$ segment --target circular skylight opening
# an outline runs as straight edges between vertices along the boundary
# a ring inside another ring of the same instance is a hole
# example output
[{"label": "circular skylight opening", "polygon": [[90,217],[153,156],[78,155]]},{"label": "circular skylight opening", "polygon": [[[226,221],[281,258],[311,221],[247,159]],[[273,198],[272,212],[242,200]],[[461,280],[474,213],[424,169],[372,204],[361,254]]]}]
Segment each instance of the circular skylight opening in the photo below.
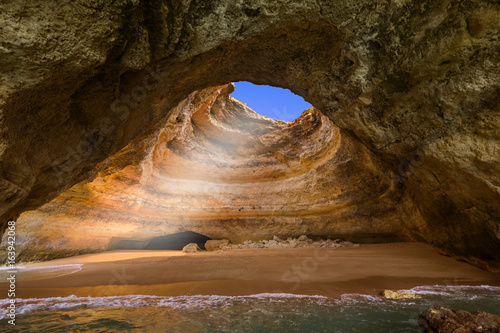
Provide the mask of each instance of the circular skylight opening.
[{"label": "circular skylight opening", "polygon": [[255,112],[269,118],[290,122],[295,120],[301,115],[303,111],[312,107],[312,105],[305,101],[302,97],[297,95],[286,89],[263,85],[256,85],[252,83],[243,81],[241,82],[234,82],[235,90],[230,96],[244,103]]}]

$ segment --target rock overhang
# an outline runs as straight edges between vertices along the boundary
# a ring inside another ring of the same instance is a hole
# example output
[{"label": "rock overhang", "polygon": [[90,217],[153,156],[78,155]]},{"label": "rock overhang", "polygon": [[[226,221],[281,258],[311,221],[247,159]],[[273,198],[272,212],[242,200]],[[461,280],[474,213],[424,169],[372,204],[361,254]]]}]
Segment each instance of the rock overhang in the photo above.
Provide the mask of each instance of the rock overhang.
[{"label": "rock overhang", "polygon": [[[430,1],[381,3],[340,1],[332,3],[309,1],[297,3],[288,1],[231,3],[223,1],[172,4],[128,2],[104,3],[97,7],[78,3],[55,7],[40,1],[23,8],[14,2],[4,3],[1,20],[5,22],[2,39],[8,41],[2,54],[1,101],[2,220],[14,219],[23,211],[37,207],[69,186],[87,177],[96,164],[123,147],[134,137],[154,132],[166,120],[166,113],[193,91],[238,80],[286,87],[303,96],[343,129],[351,133],[381,158],[398,178],[405,200],[414,201],[425,222],[405,225],[412,233],[447,252],[484,266],[498,266],[499,180],[499,157],[498,78],[498,5],[489,1],[435,3]],[[85,138],[85,131],[100,130],[103,119],[114,127],[88,156],[82,156],[59,181],[53,169]],[[114,99],[130,95],[148,72],[145,67],[162,74],[157,87],[125,117],[109,111]],[[424,158],[416,162],[411,158],[417,150]]]}]

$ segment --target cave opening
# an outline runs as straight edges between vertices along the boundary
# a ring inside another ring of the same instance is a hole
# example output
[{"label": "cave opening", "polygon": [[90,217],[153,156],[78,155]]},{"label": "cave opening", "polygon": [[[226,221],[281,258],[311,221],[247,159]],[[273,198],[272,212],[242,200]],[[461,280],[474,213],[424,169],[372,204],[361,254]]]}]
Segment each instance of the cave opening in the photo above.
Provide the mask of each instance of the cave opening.
[{"label": "cave opening", "polygon": [[[499,273],[488,273],[441,255],[451,255],[492,271],[500,270],[500,134],[499,7],[492,1],[245,1],[69,1],[61,4],[48,1],[6,1],[1,4],[0,91],[0,229],[5,231],[0,249],[0,277],[4,320],[18,314],[18,331],[81,330],[251,331],[255,329],[273,331],[407,331],[455,319],[472,328],[472,315],[485,331],[486,311],[498,314]],[[281,102],[277,97],[291,91],[307,100],[292,101],[293,94]],[[9,271],[22,262],[17,287]],[[41,264],[33,261],[75,257]]]},{"label": "cave opening", "polygon": [[235,90],[230,96],[244,103],[255,112],[263,116],[273,119],[291,122],[300,117],[303,111],[312,107],[312,105],[306,101],[300,96],[295,94],[287,89],[266,85],[259,85],[244,81],[234,82]]},{"label": "cave opening", "polygon": [[[376,243],[408,240],[396,203],[400,194],[385,174],[386,168],[377,157],[352,136],[339,128],[322,112],[288,90],[242,82],[236,82],[195,91],[171,110],[162,128],[147,140],[139,138],[106,160],[96,177],[78,184],[39,210],[23,214],[21,220],[26,227],[18,230],[28,239],[37,241],[37,248],[65,248],[71,250],[91,247],[91,252],[106,249],[146,249],[150,239],[158,238],[156,249],[169,247],[167,238],[184,231],[201,234],[214,240],[227,240],[233,244],[242,244],[246,241],[298,238],[303,235],[320,239],[342,239],[356,243]],[[280,105],[289,112],[283,122],[272,111]],[[265,104],[276,102],[268,111],[255,112],[254,102]],[[236,93],[243,84],[250,99]],[[40,234],[38,225],[43,225],[50,238]]]},{"label": "cave opening", "polygon": [[190,243],[195,243],[200,249],[204,250],[206,241],[211,239],[210,237],[191,231],[184,231],[176,233],[160,236],[139,239],[135,238],[125,238],[115,237],[111,238],[107,250],[181,250]]}]

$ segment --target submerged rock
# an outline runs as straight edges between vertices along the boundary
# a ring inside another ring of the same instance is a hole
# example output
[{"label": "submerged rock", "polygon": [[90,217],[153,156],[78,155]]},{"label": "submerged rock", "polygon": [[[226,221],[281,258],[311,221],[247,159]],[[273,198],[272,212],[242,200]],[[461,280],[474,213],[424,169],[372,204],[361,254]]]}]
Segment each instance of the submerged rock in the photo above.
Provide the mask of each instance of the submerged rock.
[{"label": "submerged rock", "polygon": [[461,310],[456,311],[446,308],[441,307],[436,309],[429,309],[421,313],[418,320],[418,321],[423,333],[496,333],[500,332],[500,316],[498,315],[485,312],[477,312],[473,313]]}]

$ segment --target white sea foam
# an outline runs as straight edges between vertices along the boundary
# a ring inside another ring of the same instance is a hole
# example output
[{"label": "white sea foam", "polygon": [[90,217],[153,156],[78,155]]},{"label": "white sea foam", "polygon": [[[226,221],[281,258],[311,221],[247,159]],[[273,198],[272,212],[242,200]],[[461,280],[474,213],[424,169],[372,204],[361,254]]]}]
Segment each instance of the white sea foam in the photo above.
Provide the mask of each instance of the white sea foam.
[{"label": "white sea foam", "polygon": [[436,285],[432,286],[417,286],[409,290],[420,295],[427,295],[450,296],[458,297],[461,296],[466,296],[470,297],[472,293],[484,295],[492,294],[496,294],[500,296],[500,287],[496,286],[482,285],[478,286],[460,285]]},{"label": "white sea foam", "polygon": [[16,266],[13,268],[12,268],[8,266],[4,266],[0,267],[0,272],[3,271],[12,270],[23,269],[26,267],[22,266]]},{"label": "white sea foam", "polygon": [[44,271],[65,270],[78,268],[82,268],[83,264],[68,264],[66,265],[44,266],[37,267],[15,266],[14,268],[6,267],[0,267],[0,271],[6,271],[10,270],[19,271]]},{"label": "white sea foam", "polygon": [[[16,299],[16,313],[21,315],[39,311],[49,311],[68,310],[80,308],[91,308],[142,307],[150,306],[157,307],[167,307],[177,310],[185,310],[235,304],[237,302],[244,302],[264,300],[266,303],[292,301],[293,299],[309,301],[313,304],[324,305],[337,305],[359,303],[398,302],[391,300],[386,300],[382,297],[360,294],[343,294],[340,301],[317,295],[308,295],[277,293],[263,293],[245,296],[196,295],[190,296],[174,296],[170,297],[164,296],[135,295],[100,297],[78,297],[73,295],[65,297]],[[423,286],[413,288],[409,290],[422,295],[440,295],[453,297],[467,294],[471,297],[475,294],[495,294],[500,295],[500,287],[488,286]],[[0,299],[0,319],[4,319],[7,314],[6,307],[9,303],[10,299]]]},{"label": "white sea foam", "polygon": [[363,294],[351,293],[353,294],[342,294],[341,296],[341,300],[345,301],[352,300],[361,300],[365,301],[378,302],[382,300],[383,300],[383,298],[379,296],[375,296]]},{"label": "white sea foam", "polygon": [[14,268],[10,268],[4,267],[0,268],[0,280],[4,280],[10,275],[9,271],[15,271],[18,273],[17,280],[39,279],[42,278],[52,278],[58,276],[74,273],[80,271],[82,268],[83,264],[69,264],[65,265],[49,266],[35,267],[31,267],[17,266]]},{"label": "white sea foam", "polygon": [[259,293],[261,294],[257,294],[246,296],[239,296],[237,297],[246,298],[301,298],[320,299],[327,299],[327,297],[319,295],[304,295],[300,294],[280,293]]},{"label": "white sea foam", "polygon": [[[121,307],[141,307],[145,306],[168,307],[175,309],[192,309],[201,308],[225,304],[229,305],[233,302],[238,301],[244,301],[254,299],[265,299],[271,301],[277,301],[285,299],[309,299],[314,300],[327,299],[326,297],[317,295],[305,295],[265,293],[245,296],[227,296],[209,295],[177,296],[173,297],[142,295],[113,296],[105,297],[78,297],[74,295],[66,297],[38,298],[16,299],[17,314],[25,314],[42,310],[54,311],[63,309],[67,310],[79,308],[97,308],[104,307],[108,308]],[[6,307],[11,300],[3,298],[0,302],[0,319],[4,319],[7,314]]]}]

